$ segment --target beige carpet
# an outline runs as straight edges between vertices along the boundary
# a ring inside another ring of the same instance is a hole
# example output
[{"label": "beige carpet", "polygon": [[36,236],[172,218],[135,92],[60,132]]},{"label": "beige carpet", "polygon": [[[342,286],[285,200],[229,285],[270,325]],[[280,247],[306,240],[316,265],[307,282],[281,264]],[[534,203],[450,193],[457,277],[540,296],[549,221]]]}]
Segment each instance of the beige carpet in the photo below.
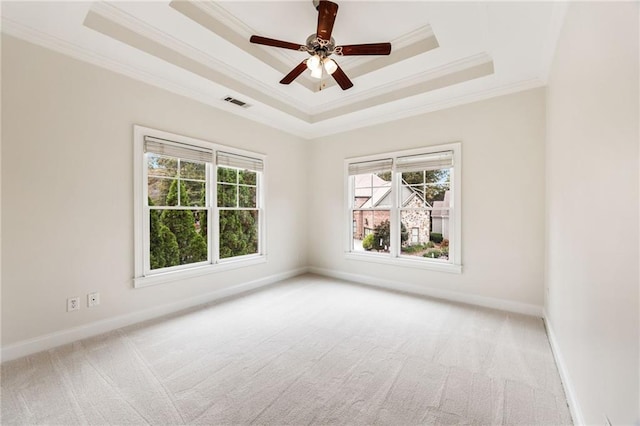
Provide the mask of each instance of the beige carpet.
[{"label": "beige carpet", "polygon": [[465,424],[556,425],[572,423],[541,319],[388,292],[307,275],[248,295],[88,339],[2,365],[2,424],[118,424],[174,425],[179,424],[377,424],[400,425],[429,424]]}]

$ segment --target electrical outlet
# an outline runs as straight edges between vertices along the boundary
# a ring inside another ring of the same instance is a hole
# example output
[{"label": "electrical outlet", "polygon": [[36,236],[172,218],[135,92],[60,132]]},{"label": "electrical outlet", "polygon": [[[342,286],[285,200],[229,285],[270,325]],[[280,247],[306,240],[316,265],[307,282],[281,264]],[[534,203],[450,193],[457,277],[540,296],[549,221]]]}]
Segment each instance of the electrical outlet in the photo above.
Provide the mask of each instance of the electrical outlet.
[{"label": "electrical outlet", "polygon": [[78,297],[67,298],[67,312],[78,310],[80,309],[80,298]]},{"label": "electrical outlet", "polygon": [[96,306],[100,304],[100,294],[96,292],[95,293],[91,293],[87,295],[87,305],[88,307],[92,307]]}]

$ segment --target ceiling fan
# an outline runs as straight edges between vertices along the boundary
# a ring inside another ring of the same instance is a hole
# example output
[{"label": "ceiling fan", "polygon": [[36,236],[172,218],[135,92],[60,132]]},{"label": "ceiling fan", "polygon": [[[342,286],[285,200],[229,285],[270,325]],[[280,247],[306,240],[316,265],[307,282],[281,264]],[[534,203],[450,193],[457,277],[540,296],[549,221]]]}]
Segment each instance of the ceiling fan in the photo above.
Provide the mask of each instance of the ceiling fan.
[{"label": "ceiling fan", "polygon": [[318,12],[317,32],[308,37],[304,45],[253,35],[249,38],[251,43],[300,51],[307,52],[311,57],[304,60],[280,81],[281,84],[289,84],[293,81],[306,69],[310,69],[312,77],[321,79],[324,71],[331,75],[343,90],[350,89],[354,85],[337,63],[328,56],[332,55],[345,56],[368,55],[389,55],[391,51],[391,43],[380,43],[345,45],[337,46],[331,36],[338,9],[337,4],[327,0],[312,0]]}]

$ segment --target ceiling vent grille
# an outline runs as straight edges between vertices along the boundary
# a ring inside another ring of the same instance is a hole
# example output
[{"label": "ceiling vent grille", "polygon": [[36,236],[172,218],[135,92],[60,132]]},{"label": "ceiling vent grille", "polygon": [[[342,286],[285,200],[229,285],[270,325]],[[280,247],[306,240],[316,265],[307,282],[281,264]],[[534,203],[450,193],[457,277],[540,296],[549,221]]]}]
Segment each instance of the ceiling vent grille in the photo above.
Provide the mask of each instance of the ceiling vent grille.
[{"label": "ceiling vent grille", "polygon": [[247,103],[232,97],[228,96],[229,97],[224,98],[224,101],[228,102],[241,107],[246,108],[250,107],[252,105],[247,104]]}]

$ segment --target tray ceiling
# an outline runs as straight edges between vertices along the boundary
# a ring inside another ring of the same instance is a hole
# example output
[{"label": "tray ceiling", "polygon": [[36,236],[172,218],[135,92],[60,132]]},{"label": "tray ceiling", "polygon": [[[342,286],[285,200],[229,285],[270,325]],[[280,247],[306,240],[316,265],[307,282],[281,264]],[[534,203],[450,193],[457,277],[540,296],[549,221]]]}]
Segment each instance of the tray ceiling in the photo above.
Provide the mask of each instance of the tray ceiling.
[{"label": "tray ceiling", "polygon": [[[307,71],[290,85],[279,85],[279,80],[306,57],[306,53],[251,44],[248,40],[252,34],[303,44],[316,27],[317,13],[311,1],[203,1],[181,0],[144,2],[2,2],[2,31],[6,33],[194,99],[305,138],[312,138],[545,85],[555,46],[566,8],[566,3],[542,2],[455,2],[341,1],[333,33],[337,45],[391,41],[392,52],[390,56],[336,57],[337,61],[354,83],[353,88],[343,92],[330,77],[323,80],[312,79]],[[245,102],[245,107],[224,100],[229,97]]]}]

